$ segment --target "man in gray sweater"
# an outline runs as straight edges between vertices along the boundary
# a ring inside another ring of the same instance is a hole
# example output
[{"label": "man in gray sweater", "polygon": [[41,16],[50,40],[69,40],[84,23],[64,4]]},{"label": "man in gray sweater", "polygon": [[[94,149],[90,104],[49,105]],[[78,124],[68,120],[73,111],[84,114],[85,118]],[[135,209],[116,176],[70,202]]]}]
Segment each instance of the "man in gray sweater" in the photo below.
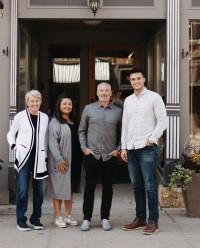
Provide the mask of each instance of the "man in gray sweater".
[{"label": "man in gray sweater", "polygon": [[122,109],[110,102],[112,92],[111,87],[108,83],[102,82],[97,87],[97,95],[99,100],[86,106],[83,111],[79,128],[79,138],[82,150],[84,154],[84,162],[86,174],[86,179],[84,196],[83,211],[84,217],[83,222],[80,228],[83,231],[88,231],[90,228],[94,202],[94,193],[99,174],[101,171],[102,181],[102,192],[101,215],[101,221],[103,230],[108,231],[112,229],[112,226],[109,220],[113,191],[113,178],[114,168],[116,164],[116,157],[118,156],[120,148],[120,135],[121,127]]}]

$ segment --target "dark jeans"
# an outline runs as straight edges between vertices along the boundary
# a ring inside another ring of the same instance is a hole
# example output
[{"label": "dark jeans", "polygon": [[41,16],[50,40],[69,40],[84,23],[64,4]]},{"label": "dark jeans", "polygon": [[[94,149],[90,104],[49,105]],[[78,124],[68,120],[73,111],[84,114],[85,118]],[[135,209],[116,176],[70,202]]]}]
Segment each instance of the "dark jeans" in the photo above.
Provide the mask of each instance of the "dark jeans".
[{"label": "dark jeans", "polygon": [[84,164],[85,166],[86,176],[85,189],[84,196],[83,209],[84,219],[90,221],[92,217],[93,208],[94,204],[94,194],[97,181],[99,177],[99,173],[101,172],[102,186],[102,192],[101,213],[101,219],[109,219],[113,193],[113,180],[114,168],[116,164],[116,158],[114,158],[114,157],[109,160],[105,162],[102,161],[102,159],[98,160],[93,157],[92,155],[87,155],[89,156],[85,156]]},{"label": "dark jeans", "polygon": [[[25,214],[27,210],[28,202],[28,198],[29,180],[31,171],[33,167],[34,160],[30,158],[29,158],[25,165],[22,168],[19,173],[17,171],[16,174],[16,206],[17,224],[26,222],[27,218],[26,218]],[[45,180],[37,180],[33,179],[32,183],[33,189],[33,212],[31,216],[31,220],[32,222],[36,222],[40,219],[41,215],[41,208],[43,201],[43,181]]]},{"label": "dark jeans", "polygon": [[153,145],[153,146],[135,150],[128,150],[128,163],[129,175],[132,183],[135,196],[136,206],[136,216],[144,221],[146,218],[146,195],[147,193],[148,205],[149,214],[148,223],[157,223],[159,218],[158,203],[158,189],[156,173],[156,169],[158,162],[158,157],[159,149],[157,145]]}]

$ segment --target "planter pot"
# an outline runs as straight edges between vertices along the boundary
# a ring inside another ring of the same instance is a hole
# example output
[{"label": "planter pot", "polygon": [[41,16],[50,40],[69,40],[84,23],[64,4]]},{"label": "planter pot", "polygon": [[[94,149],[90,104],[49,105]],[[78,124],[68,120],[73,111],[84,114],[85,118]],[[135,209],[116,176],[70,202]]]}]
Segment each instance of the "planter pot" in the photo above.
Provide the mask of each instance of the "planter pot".
[{"label": "planter pot", "polygon": [[183,164],[183,167],[189,169],[196,171],[194,172],[199,172],[200,170],[200,164],[195,163],[197,162],[191,161],[193,160],[189,157],[185,156],[183,156],[185,160]]},{"label": "planter pot", "polygon": [[162,187],[164,186],[160,184],[159,187],[159,203],[161,208],[185,208],[185,205],[183,197],[182,190],[181,188],[174,188],[169,194],[168,188],[166,187]]},{"label": "planter pot", "polygon": [[192,177],[192,181],[190,182],[186,191],[183,191],[184,201],[185,199],[185,205],[187,212],[188,216],[193,217],[199,217],[200,219],[200,173],[194,173]]}]

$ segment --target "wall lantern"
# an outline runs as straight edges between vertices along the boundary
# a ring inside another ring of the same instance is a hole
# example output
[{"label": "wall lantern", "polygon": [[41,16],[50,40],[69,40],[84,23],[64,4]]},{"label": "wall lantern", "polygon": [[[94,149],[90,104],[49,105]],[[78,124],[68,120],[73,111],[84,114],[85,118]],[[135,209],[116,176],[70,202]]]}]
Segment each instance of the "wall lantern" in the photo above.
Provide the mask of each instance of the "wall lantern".
[{"label": "wall lantern", "polygon": [[2,52],[4,56],[8,56],[8,52],[9,54],[8,49],[8,45],[6,48],[2,50]]},{"label": "wall lantern", "polygon": [[182,59],[187,58],[189,56],[189,52],[184,50],[183,48],[181,53],[182,55]]},{"label": "wall lantern", "polygon": [[4,5],[1,0],[0,2],[0,17],[2,18],[3,17],[3,13]]},{"label": "wall lantern", "polygon": [[97,11],[100,7],[100,0],[89,0],[89,7],[92,11],[95,17]]}]

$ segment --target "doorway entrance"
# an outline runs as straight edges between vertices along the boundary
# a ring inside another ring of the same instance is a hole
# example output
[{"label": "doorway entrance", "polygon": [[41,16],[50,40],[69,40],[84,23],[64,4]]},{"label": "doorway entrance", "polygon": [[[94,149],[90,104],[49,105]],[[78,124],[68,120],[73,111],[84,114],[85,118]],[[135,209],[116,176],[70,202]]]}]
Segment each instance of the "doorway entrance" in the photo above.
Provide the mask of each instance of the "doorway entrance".
[{"label": "doorway entrance", "polygon": [[[165,98],[165,34],[166,32],[164,20],[99,20],[95,22],[83,20],[20,20],[20,40],[19,63],[18,104],[18,111],[23,108],[24,103],[23,96],[28,89],[35,88],[39,89],[43,96],[43,101],[42,110],[51,116],[53,115],[57,98],[60,93],[66,92],[72,96],[74,100],[77,113],[79,119],[83,108],[88,103],[96,100],[96,87],[99,82],[103,81],[107,81],[111,83],[114,95],[113,101],[122,106],[124,98],[132,93],[128,78],[128,72],[134,67],[140,67],[146,72],[148,88],[154,90],[160,94]],[[128,182],[128,177],[127,168],[119,163],[116,182]]]},{"label": "doorway entrance", "polygon": [[132,94],[132,89],[130,84],[128,75],[130,70],[134,68],[141,68],[141,46],[136,44],[128,45],[124,45],[118,44],[120,45],[95,45],[90,47],[89,74],[89,102],[96,100],[96,88],[98,84],[103,81],[108,82],[111,84],[113,92],[113,100],[117,104],[122,104],[126,96]]}]

